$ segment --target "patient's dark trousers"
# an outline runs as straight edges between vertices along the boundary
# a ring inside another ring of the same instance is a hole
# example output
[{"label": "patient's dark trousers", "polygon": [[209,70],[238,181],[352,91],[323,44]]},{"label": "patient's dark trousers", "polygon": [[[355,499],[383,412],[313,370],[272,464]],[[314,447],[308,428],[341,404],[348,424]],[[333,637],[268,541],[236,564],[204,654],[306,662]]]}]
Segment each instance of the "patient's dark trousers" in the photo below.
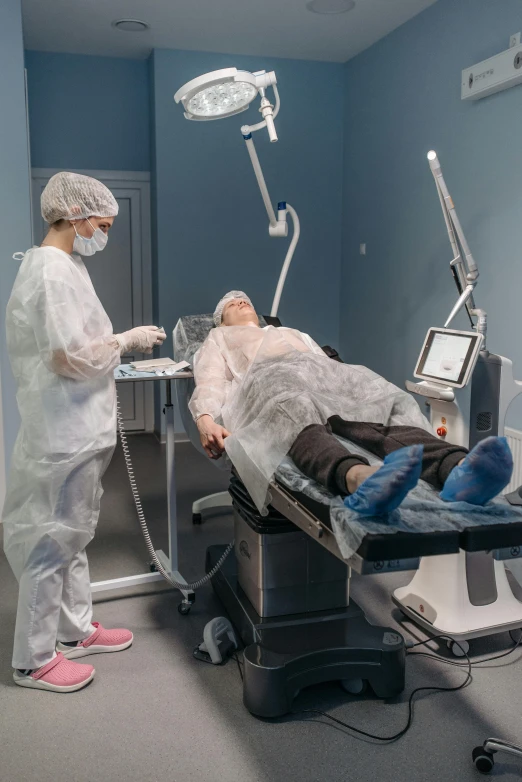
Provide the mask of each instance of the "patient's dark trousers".
[{"label": "patient's dark trousers", "polygon": [[349,452],[333,435],[338,435],[360,446],[381,459],[394,451],[404,447],[419,444],[424,446],[421,478],[438,490],[442,488],[450,472],[468,452],[464,447],[449,444],[420,428],[405,426],[386,426],[381,424],[345,421],[340,416],[332,416],[326,426],[315,424],[308,426],[299,434],[288,454],[300,470],[307,476],[317,481],[334,494],[347,495],[346,474],[353,465],[370,464],[366,458]]}]

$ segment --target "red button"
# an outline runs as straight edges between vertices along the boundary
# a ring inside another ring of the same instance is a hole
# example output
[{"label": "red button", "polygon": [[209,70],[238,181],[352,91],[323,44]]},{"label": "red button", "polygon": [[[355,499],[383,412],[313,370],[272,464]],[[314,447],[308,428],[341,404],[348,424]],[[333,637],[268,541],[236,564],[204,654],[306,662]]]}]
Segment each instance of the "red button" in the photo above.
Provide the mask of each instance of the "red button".
[{"label": "red button", "polygon": [[443,426],[441,426],[436,430],[439,437],[445,437],[447,434],[447,428]]}]

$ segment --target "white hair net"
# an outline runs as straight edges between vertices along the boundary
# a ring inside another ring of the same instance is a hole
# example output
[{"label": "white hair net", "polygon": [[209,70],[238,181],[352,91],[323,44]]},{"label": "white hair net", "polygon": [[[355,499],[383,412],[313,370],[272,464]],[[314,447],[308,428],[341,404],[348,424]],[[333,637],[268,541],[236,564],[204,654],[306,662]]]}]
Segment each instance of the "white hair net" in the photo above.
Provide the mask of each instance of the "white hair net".
[{"label": "white hair net", "polygon": [[52,176],[41,195],[41,215],[48,224],[52,224],[61,219],[71,220],[88,218],[92,216],[101,217],[112,217],[118,214],[119,208],[115,198],[109,189],[99,181],[88,176],[67,172],[62,172]]},{"label": "white hair net", "polygon": [[215,326],[217,327],[221,325],[223,312],[225,306],[230,300],[237,299],[243,299],[247,301],[252,307],[253,305],[251,300],[243,291],[230,291],[220,300],[214,312],[213,318]]}]

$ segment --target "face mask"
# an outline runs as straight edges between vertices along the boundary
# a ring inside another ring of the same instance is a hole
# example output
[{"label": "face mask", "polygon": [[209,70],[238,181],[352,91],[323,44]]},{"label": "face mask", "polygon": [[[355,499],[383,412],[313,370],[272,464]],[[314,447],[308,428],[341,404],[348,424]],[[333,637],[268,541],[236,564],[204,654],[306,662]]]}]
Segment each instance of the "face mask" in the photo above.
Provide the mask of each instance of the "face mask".
[{"label": "face mask", "polygon": [[73,225],[76,235],[73,244],[73,251],[85,257],[94,255],[98,251],[103,250],[106,246],[108,239],[108,235],[98,228],[95,229],[87,218],[87,221],[94,232],[91,238],[87,238],[78,234],[75,223]]}]

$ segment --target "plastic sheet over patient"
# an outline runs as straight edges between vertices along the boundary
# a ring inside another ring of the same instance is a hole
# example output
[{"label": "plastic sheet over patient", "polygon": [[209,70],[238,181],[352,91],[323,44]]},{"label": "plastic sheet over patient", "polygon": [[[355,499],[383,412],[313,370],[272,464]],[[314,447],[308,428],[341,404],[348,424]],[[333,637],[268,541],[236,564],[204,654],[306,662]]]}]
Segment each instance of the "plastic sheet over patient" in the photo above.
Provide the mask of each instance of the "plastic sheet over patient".
[{"label": "plastic sheet over patient", "polygon": [[310,424],[326,422],[330,416],[339,415],[346,420],[365,421],[390,425],[405,425],[416,426],[431,432],[430,425],[411,396],[367,368],[334,362],[319,350],[312,352],[305,347],[297,349],[284,333],[285,330],[268,327],[259,333],[261,338],[254,358],[244,355],[246,365],[250,362],[233,393],[227,396],[222,411],[223,424],[233,435],[226,440],[226,450],[260,512],[265,513],[266,497],[269,482],[300,432]]}]

